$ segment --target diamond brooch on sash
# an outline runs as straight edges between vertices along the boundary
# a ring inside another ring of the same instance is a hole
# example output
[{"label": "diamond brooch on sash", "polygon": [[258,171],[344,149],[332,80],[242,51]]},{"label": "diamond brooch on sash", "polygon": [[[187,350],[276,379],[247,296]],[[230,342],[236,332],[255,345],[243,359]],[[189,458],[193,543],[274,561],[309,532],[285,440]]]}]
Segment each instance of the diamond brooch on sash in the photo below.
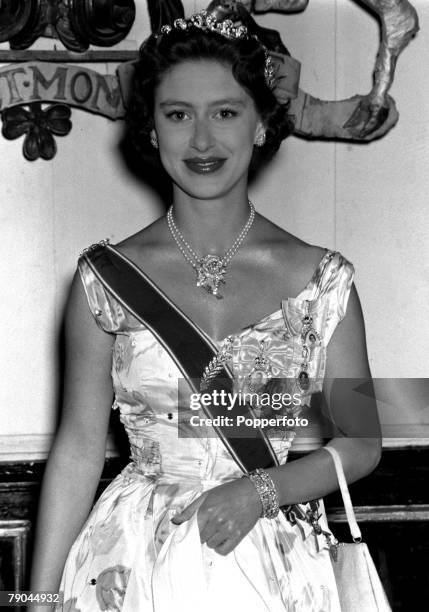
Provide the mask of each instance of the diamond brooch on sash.
[{"label": "diamond brooch on sash", "polygon": [[205,368],[200,383],[200,391],[204,391],[208,389],[212,380],[220,373],[222,369],[232,358],[232,353],[234,340],[233,336],[228,336],[224,341],[221,348]]}]

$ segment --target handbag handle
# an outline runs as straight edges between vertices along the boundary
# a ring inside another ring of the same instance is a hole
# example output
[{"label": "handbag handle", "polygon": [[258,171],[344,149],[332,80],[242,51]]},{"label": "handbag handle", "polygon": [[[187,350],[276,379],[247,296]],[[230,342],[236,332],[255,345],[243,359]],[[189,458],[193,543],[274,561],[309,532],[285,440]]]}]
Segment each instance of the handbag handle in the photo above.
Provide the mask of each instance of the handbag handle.
[{"label": "handbag handle", "polygon": [[324,449],[329,452],[333,460],[341,493],[343,502],[350,531],[352,537],[354,542],[362,542],[362,537],[361,532],[357,522],[344,472],[340,455],[333,446],[325,446]]}]

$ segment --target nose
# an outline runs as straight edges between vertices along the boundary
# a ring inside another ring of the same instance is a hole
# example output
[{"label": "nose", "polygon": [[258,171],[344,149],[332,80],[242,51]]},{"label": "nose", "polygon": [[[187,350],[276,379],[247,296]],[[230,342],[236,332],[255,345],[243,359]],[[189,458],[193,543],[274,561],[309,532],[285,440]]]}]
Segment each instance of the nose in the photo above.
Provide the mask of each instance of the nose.
[{"label": "nose", "polygon": [[196,118],[194,122],[190,145],[195,149],[200,152],[204,152],[208,150],[213,146],[214,140],[210,125],[207,119],[203,118]]}]

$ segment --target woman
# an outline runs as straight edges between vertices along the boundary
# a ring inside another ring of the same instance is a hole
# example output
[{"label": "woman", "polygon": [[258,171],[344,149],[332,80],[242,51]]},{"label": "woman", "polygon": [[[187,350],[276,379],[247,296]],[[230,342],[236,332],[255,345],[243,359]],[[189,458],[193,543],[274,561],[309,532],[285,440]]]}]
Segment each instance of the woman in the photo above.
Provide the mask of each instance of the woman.
[{"label": "woman", "polygon": [[[200,391],[194,379],[201,376],[201,390],[231,388],[231,371],[240,390],[263,392],[277,378],[292,384],[303,402],[318,385],[311,379],[370,378],[359,299],[352,285],[353,268],[340,254],[308,245],[256,213],[247,195],[249,168],[275,151],[291,129],[286,107],[278,103],[274,95],[272,65],[264,47],[245,27],[217,21],[205,12],[162,29],[142,45],[128,122],[142,157],[151,149],[172,181],[173,204],[168,214],[116,246],[97,244],[80,258],[67,310],[67,373],[63,419],[46,469],[33,569],[32,589],[62,590],[65,610],[220,610],[340,610],[329,554],[330,536],[324,523],[319,537],[305,520],[306,502],[322,497],[338,487],[330,455],[321,449],[295,461],[285,463],[294,434],[290,428],[242,439],[236,429],[228,436],[227,426],[194,425],[177,408],[189,408],[189,397],[177,391],[177,380],[184,377],[187,391]],[[362,420],[346,397],[336,412],[336,425],[354,438],[338,437],[328,442],[339,451],[349,482],[372,472],[380,455],[379,436],[365,437]],[[112,395],[130,440],[132,462],[117,476],[88,515],[103,466]],[[374,405],[362,409],[376,432],[378,423]],[[178,421],[184,416],[186,434],[178,436]],[[277,510],[295,504],[293,516]],[[285,413],[297,415],[297,408],[288,406]],[[226,407],[223,415],[235,415]]]}]

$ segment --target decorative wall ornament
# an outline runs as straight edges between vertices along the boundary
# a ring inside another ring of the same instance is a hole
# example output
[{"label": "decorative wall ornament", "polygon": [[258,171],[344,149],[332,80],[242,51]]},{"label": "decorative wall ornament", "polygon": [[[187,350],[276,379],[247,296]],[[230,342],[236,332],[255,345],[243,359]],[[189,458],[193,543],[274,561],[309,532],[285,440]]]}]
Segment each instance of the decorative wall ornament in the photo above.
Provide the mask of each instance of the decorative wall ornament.
[{"label": "decorative wall ornament", "polygon": [[178,18],[184,18],[184,8],[181,0],[147,0],[147,4],[151,28],[152,33],[158,31],[162,25],[171,24]]},{"label": "decorative wall ornament", "polygon": [[[0,60],[17,62],[0,69],[0,113],[3,123],[3,135],[7,138],[15,138],[25,134],[24,153],[27,159],[52,158],[56,150],[54,135],[65,135],[71,128],[70,116],[57,106],[74,106],[115,120],[124,116],[136,52],[86,50],[91,45],[112,46],[125,37],[134,21],[135,9],[133,0],[0,0],[0,42],[10,40],[10,57],[0,50]],[[369,141],[382,137],[396,124],[399,116],[393,99],[387,93],[393,81],[396,63],[401,52],[419,29],[417,13],[408,0],[358,0],[378,14],[381,24],[381,40],[374,70],[374,84],[368,95],[357,94],[345,100],[320,100],[299,88],[299,62],[293,58],[283,43],[278,31],[259,26],[247,11],[262,12],[274,11],[288,13],[305,10],[309,0],[246,0],[242,3],[232,0],[213,0],[207,7],[222,19],[228,18],[244,23],[248,29],[257,35],[269,51],[281,77],[276,86],[276,96],[281,100],[290,101],[290,113],[293,117],[295,135],[317,139],[326,138],[358,142]],[[147,0],[152,30],[185,14],[181,0]],[[70,51],[79,51],[80,55],[63,51],[23,51],[41,35],[58,37]],[[114,75],[107,75],[69,64],[84,61],[122,62]],[[26,109],[10,113],[7,109],[26,105]],[[23,63],[28,57],[50,61],[31,61]],[[41,106],[47,103],[55,105],[47,108]]]},{"label": "decorative wall ornament", "polygon": [[[123,95],[120,90],[118,79],[115,75],[103,75],[97,72],[83,67],[45,62],[30,62],[0,68],[0,113],[3,124],[2,135],[8,139],[15,139],[24,135],[23,152],[26,159],[32,161],[41,158],[47,160],[52,159],[56,153],[57,149],[54,136],[65,136],[70,132],[72,125],[70,120],[71,112],[70,106],[77,107],[113,119],[124,117]],[[53,103],[43,108],[42,103]]]},{"label": "decorative wall ornament", "polygon": [[29,19],[32,6],[30,1],[22,0],[3,0],[0,3],[0,42],[4,42],[17,35],[23,28]]},{"label": "decorative wall ornament", "polygon": [[[295,117],[295,131],[297,135],[314,138],[331,138],[345,140],[368,141],[383,135],[397,123],[399,116],[393,99],[387,93],[393,81],[396,63],[401,52],[418,31],[419,27],[417,12],[408,0],[361,0],[363,4],[373,10],[381,20],[381,39],[373,74],[374,84],[368,95],[358,94],[348,99],[328,101],[318,99],[300,89],[296,98],[291,101],[290,113]],[[222,18],[241,19],[243,5],[248,11],[259,12],[277,11],[287,13],[303,10],[307,7],[308,0],[245,0],[241,3],[234,0],[213,0],[207,8],[216,12]],[[255,23],[258,36],[270,50],[290,55],[279,37],[278,32],[260,27]]]},{"label": "decorative wall ornament", "polygon": [[[262,12],[276,11],[280,12],[291,13],[303,11],[307,6],[310,0],[254,0],[254,2],[250,3],[253,11],[257,13]],[[244,4],[248,4],[245,1]]]},{"label": "decorative wall ornament", "polygon": [[81,52],[87,49],[91,45],[110,47],[123,40],[130,30],[135,18],[135,5],[133,0],[0,0],[0,42],[9,41],[11,49],[25,49],[32,45],[36,39],[42,36],[57,37],[69,49],[76,52]]},{"label": "decorative wall ornament", "polygon": [[68,106],[61,104],[53,104],[44,109],[41,103],[36,102],[29,105],[27,109],[21,105],[4,110],[2,117],[3,121],[2,133],[4,137],[10,140],[15,139],[25,134],[23,146],[23,153],[25,158],[30,161],[34,161],[40,157],[46,160],[53,159],[57,149],[55,140],[53,135],[64,136],[70,132],[72,125],[70,120],[71,110]]},{"label": "decorative wall ornament", "polygon": [[84,109],[94,113],[103,115],[114,120],[124,116],[123,98],[116,75],[104,75],[96,71],[84,67],[50,62],[28,62],[19,64],[13,64],[0,68],[0,111],[14,106],[36,102],[43,102],[62,103]]}]

